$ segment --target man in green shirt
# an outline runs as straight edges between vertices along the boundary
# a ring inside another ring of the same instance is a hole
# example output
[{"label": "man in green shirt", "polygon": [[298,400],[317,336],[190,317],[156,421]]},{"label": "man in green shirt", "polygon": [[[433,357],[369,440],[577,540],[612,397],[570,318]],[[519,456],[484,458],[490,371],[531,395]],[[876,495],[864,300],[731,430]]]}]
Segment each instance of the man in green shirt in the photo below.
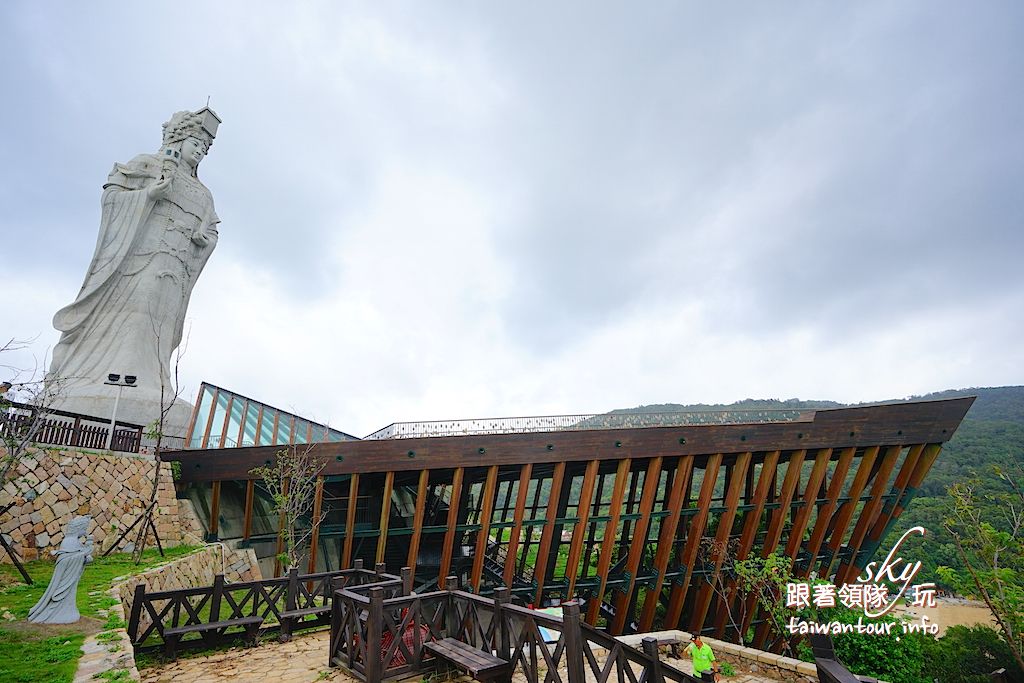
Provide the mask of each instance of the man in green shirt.
[{"label": "man in green shirt", "polygon": [[699,635],[694,635],[690,643],[684,651],[692,657],[694,675],[700,677],[702,681],[709,681],[713,682],[718,680],[717,672],[719,667],[711,647],[702,641]]}]

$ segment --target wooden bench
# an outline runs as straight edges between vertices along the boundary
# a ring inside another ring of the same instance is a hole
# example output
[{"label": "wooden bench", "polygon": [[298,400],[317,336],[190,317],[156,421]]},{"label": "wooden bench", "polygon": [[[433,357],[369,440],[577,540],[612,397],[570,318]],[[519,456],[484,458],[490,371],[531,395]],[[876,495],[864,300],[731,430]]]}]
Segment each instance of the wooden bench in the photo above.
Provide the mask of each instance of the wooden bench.
[{"label": "wooden bench", "polygon": [[302,620],[305,616],[315,615],[321,622],[325,617],[330,615],[332,607],[329,603],[325,605],[317,606],[280,612],[280,625],[281,623],[279,638],[280,642],[287,642],[291,637],[291,630],[294,623]]},{"label": "wooden bench", "polygon": [[178,644],[183,636],[192,633],[199,633],[204,637],[207,632],[213,632],[217,635],[221,635],[229,628],[233,626],[242,626],[245,630],[245,638],[248,643],[253,643],[263,621],[263,617],[253,616],[207,623],[195,624],[167,629],[163,633],[165,644],[165,655],[171,659],[175,658]]},{"label": "wooden bench", "polygon": [[470,674],[474,679],[482,681],[501,681],[506,682],[511,680],[512,667],[510,662],[494,656],[488,652],[481,651],[470,645],[449,637],[441,640],[424,643],[423,649],[438,659],[446,661],[455,667]]}]

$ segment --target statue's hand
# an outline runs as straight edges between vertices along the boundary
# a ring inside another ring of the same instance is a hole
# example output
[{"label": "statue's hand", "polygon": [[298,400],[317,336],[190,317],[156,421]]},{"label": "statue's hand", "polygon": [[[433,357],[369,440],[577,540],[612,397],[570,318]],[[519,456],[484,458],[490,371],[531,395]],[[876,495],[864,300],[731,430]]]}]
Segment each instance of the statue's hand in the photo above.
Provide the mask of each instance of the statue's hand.
[{"label": "statue's hand", "polygon": [[195,244],[201,247],[206,247],[217,241],[219,235],[215,223],[209,223],[204,225],[193,233],[192,240]]},{"label": "statue's hand", "polygon": [[160,180],[159,180],[148,187],[148,195],[151,199],[156,200],[164,198],[169,192],[173,176],[169,176]]}]

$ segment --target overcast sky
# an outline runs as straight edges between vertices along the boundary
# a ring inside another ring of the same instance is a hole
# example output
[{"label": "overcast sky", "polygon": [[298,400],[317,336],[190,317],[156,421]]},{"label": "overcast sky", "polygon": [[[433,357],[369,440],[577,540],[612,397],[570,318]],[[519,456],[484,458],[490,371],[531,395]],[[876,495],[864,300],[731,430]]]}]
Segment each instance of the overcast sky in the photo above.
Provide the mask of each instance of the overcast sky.
[{"label": "overcast sky", "polygon": [[220,241],[195,289],[189,311],[190,343],[181,367],[190,400],[203,379],[362,436],[392,421],[586,412],[664,402],[730,402],[747,397],[876,400],[952,388],[1024,383],[1024,4],[1019,2],[695,3],[531,3],[91,3],[7,2],[0,5],[0,83],[7,103],[0,111],[0,227],[3,268],[0,337],[33,338],[38,358],[57,342],[51,315],[75,298],[95,246],[102,186],[113,163],[158,150],[162,124],[175,111],[211,104],[224,121],[200,172],[221,216]]}]

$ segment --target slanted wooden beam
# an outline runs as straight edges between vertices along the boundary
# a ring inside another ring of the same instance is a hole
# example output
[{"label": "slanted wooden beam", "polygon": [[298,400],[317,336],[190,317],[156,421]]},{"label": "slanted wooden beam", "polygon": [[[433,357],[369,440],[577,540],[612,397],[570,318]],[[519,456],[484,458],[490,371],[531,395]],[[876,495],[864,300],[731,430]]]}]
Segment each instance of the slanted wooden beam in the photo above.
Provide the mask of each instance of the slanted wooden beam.
[{"label": "slanted wooden beam", "polygon": [[[871,487],[870,498],[863,507],[847,546],[849,558],[841,562],[835,578],[835,585],[840,586],[851,581],[850,573],[855,571],[855,561],[868,531],[883,505],[882,497],[889,483],[889,479],[894,469],[902,450],[902,446],[895,445],[887,448],[880,464],[875,472]],[[912,452],[908,452],[908,460]]]},{"label": "slanted wooden beam", "polygon": [[414,515],[413,528],[407,560],[407,565],[411,571],[411,582],[415,578],[418,556],[425,511],[425,506],[429,482],[429,469],[420,470],[417,492],[417,496]]},{"label": "slanted wooden beam", "polygon": [[448,576],[453,552],[457,526],[460,501],[463,486],[464,468],[459,466],[454,472],[447,518],[447,528],[443,543],[438,579],[439,583],[443,582],[444,578]]},{"label": "slanted wooden beam", "polygon": [[665,576],[673,545],[673,539],[677,532],[685,492],[689,482],[693,464],[693,456],[681,456],[677,463],[666,508],[670,515],[662,519],[657,542],[654,566],[657,576],[654,586],[647,592],[641,611],[640,632],[649,632],[652,628],[657,606],[663,589]]},{"label": "slanted wooden beam", "polygon": [[359,473],[352,473],[350,481],[348,504],[346,516],[346,521],[345,540],[342,561],[342,567],[347,569],[351,567],[356,511],[358,499],[359,477]]},{"label": "slanted wooden beam", "polygon": [[795,575],[799,577],[805,577],[809,575],[815,564],[825,534],[843,488],[856,448],[850,447],[842,450],[831,479],[826,495],[828,502],[819,508],[814,526],[806,549],[809,556],[806,566],[796,568]]},{"label": "slanted wooden beam", "polygon": [[532,464],[521,465],[520,476],[518,482],[517,493],[513,523],[506,552],[506,558],[503,577],[505,585],[511,587],[513,583],[514,574],[520,537],[522,530],[523,520],[530,482],[532,474]]},{"label": "slanted wooden beam", "polygon": [[212,395],[210,406],[206,419],[204,433],[201,445],[201,449],[207,449],[209,444],[209,439],[211,431],[213,419],[218,401],[219,401],[219,388],[215,388]]},{"label": "slanted wooden beam", "polygon": [[547,562],[552,542],[560,497],[562,493],[562,484],[566,466],[565,461],[560,461],[555,464],[548,500],[546,520],[543,529],[534,568],[534,578],[537,584],[537,590],[535,596],[535,605],[541,607]]},{"label": "slanted wooden beam", "polygon": [[618,464],[615,477],[610,507],[610,517],[605,527],[598,558],[598,564],[597,573],[599,577],[599,586],[593,598],[588,607],[586,622],[592,626],[596,624],[600,607],[607,584],[607,580],[618,528],[626,482],[629,475],[631,462],[630,458],[623,458]]},{"label": "slanted wooden beam", "polygon": [[726,509],[719,518],[712,560],[713,568],[712,575],[705,578],[705,582],[696,595],[693,612],[690,623],[692,633],[700,633],[702,629],[713,594],[713,585],[717,579],[727,552],[727,547],[742,492],[746,482],[746,476],[752,457],[752,452],[744,452],[736,458],[724,503]]},{"label": "slanted wooden beam", "polygon": [[489,529],[493,513],[496,493],[498,465],[491,465],[488,470],[482,495],[482,506],[479,520],[481,528],[478,532],[471,577],[471,585],[475,593],[479,591],[485,554],[487,549],[487,540],[489,536]]},{"label": "slanted wooden beam", "polygon": [[318,550],[320,525],[321,520],[324,480],[324,476],[317,476],[316,483],[312,519],[313,526],[311,530],[310,549],[310,556],[308,566],[308,573],[315,573]]},{"label": "slanted wooden beam", "polygon": [[582,483],[577,511],[578,520],[574,526],[566,568],[566,578],[568,582],[567,596],[570,600],[574,598],[575,585],[579,569],[582,548],[587,532],[596,476],[600,462],[596,460],[591,460],[587,464]]},{"label": "slanted wooden beam", "polygon": [[254,491],[255,481],[251,479],[246,481],[246,494],[244,507],[243,540],[247,540],[251,537],[254,500]]},{"label": "slanted wooden beam", "polygon": [[708,517],[711,500],[723,458],[723,453],[716,453],[707,460],[697,505],[698,512],[692,517],[688,526],[686,543],[678,562],[684,572],[683,581],[673,586],[665,621],[664,628],[669,629],[678,628],[686,595],[689,589],[696,557]]},{"label": "slanted wooden beam", "polygon": [[867,483],[880,450],[880,446],[873,446],[865,449],[847,495],[848,500],[842,503],[834,515],[834,521],[830,535],[826,545],[829,552],[829,559],[822,563],[822,569],[819,573],[819,577],[827,578],[832,575],[832,568],[838,563],[838,553],[850,521],[859,504],[859,500]]},{"label": "slanted wooden beam", "polygon": [[218,447],[222,449],[225,447],[228,428],[235,398],[232,394],[229,398],[224,417]]},{"label": "slanted wooden beam", "polygon": [[379,564],[384,562],[390,518],[391,502],[394,480],[394,471],[390,470],[386,474],[382,496],[379,523],[379,533],[376,551],[376,556],[375,563]]},{"label": "slanted wooden beam", "polygon": [[[776,450],[767,453],[764,458],[751,503],[753,509],[744,513],[743,526],[735,556],[737,560],[745,560],[753,546],[757,531],[760,525],[766,501],[772,489],[777,473],[777,466],[781,451]],[[715,637],[721,639],[724,635],[729,611],[725,609],[719,609],[715,624]],[[734,602],[736,585],[735,579],[729,579],[727,599],[730,605]],[[755,468],[753,466],[748,469],[748,473],[752,473]]]},{"label": "slanted wooden beam", "polygon": [[654,502],[659,486],[663,459],[660,455],[649,460],[639,507],[641,518],[636,522],[630,542],[626,566],[629,577],[623,591],[617,594],[615,604],[616,613],[611,629],[613,635],[621,634],[628,618],[632,617],[633,592],[636,588],[636,577],[647,541],[650,520]]}]

